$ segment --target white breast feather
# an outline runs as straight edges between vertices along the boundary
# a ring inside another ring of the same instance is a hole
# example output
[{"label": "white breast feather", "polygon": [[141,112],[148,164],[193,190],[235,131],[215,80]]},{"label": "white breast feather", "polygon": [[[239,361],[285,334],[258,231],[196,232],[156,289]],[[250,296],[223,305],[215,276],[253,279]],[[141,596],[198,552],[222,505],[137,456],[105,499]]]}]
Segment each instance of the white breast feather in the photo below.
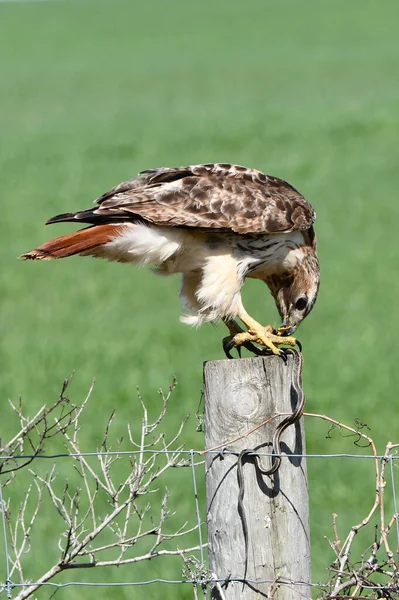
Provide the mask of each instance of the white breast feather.
[{"label": "white breast feather", "polygon": [[240,290],[243,282],[238,278],[238,266],[237,259],[229,254],[224,255],[219,255],[209,256],[204,263],[202,279],[196,293],[196,297],[201,307],[197,313],[181,317],[181,321],[189,325],[198,326],[205,322],[211,322],[224,317],[230,317],[234,318],[238,313],[241,303]]}]

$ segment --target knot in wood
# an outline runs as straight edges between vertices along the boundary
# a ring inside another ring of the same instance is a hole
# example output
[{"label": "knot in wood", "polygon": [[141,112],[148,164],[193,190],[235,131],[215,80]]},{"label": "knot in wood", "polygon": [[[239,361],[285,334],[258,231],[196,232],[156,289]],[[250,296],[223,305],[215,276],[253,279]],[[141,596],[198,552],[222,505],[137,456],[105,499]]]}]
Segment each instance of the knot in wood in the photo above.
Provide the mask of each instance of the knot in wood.
[{"label": "knot in wood", "polygon": [[[224,389],[219,407],[220,416],[223,420],[225,426],[235,432],[245,431],[250,427],[258,424],[264,420],[267,415],[268,409],[267,402],[265,402],[265,390],[264,381],[256,377],[250,376],[244,376],[241,372],[240,377],[233,377]],[[232,398],[237,399],[232,402]]]}]

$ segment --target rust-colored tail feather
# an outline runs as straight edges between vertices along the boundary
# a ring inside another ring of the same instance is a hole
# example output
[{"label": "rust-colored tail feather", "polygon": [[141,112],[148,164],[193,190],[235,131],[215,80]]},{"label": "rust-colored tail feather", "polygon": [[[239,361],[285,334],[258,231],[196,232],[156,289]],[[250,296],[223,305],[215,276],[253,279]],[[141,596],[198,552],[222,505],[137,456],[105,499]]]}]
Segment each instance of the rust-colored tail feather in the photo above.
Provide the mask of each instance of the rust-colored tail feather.
[{"label": "rust-colored tail feather", "polygon": [[120,230],[120,225],[99,225],[85,228],[76,232],[57,237],[50,240],[33,250],[22,255],[21,258],[27,260],[46,260],[63,258],[77,254],[97,255],[99,247],[109,242],[119,234]]}]

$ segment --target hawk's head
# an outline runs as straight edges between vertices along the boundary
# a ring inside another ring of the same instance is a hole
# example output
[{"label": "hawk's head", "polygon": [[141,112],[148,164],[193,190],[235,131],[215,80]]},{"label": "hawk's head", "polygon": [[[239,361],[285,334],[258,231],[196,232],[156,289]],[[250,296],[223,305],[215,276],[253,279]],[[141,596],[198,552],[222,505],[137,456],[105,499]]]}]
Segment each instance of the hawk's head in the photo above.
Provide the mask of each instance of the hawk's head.
[{"label": "hawk's head", "polygon": [[286,329],[283,335],[292,335],[303,320],[310,312],[313,307],[317,297],[319,287],[320,277],[319,266],[317,258],[313,253],[309,253],[307,259],[302,261],[293,271],[279,276],[275,275],[267,279],[266,282],[275,300],[277,308],[282,320],[282,324]]}]

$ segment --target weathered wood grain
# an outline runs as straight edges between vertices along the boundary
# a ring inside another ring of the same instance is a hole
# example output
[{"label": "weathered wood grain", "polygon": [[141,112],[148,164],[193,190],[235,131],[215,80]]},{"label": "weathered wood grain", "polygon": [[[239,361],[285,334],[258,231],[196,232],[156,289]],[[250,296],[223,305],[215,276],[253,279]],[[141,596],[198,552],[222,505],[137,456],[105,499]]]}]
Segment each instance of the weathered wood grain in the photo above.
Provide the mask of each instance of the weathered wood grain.
[{"label": "weathered wood grain", "polygon": [[[226,600],[267,598],[271,583],[256,584],[254,580],[281,580],[304,582],[304,585],[282,584],[273,598],[277,600],[294,600],[312,597],[307,584],[310,580],[310,550],[307,477],[305,459],[289,455],[305,453],[303,423],[296,423],[283,434],[281,448],[284,454],[279,472],[272,476],[261,476],[256,470],[252,459],[246,456],[244,467],[244,507],[248,528],[248,568],[246,580],[252,583],[232,582],[222,589]],[[278,356],[207,362],[204,367],[206,448],[226,442],[246,432],[276,412],[291,412],[297,399],[292,385],[293,357],[289,355],[287,364]],[[207,513],[210,570],[218,578],[243,578],[245,566],[245,548],[242,523],[238,510],[237,456],[229,454],[222,455],[206,454]],[[229,450],[239,452],[246,448],[255,448],[262,452],[271,452],[272,438],[280,417],[245,438],[227,445]],[[224,598],[214,586],[211,597],[215,599]],[[265,468],[272,463],[269,457],[262,457],[262,462]]]}]

